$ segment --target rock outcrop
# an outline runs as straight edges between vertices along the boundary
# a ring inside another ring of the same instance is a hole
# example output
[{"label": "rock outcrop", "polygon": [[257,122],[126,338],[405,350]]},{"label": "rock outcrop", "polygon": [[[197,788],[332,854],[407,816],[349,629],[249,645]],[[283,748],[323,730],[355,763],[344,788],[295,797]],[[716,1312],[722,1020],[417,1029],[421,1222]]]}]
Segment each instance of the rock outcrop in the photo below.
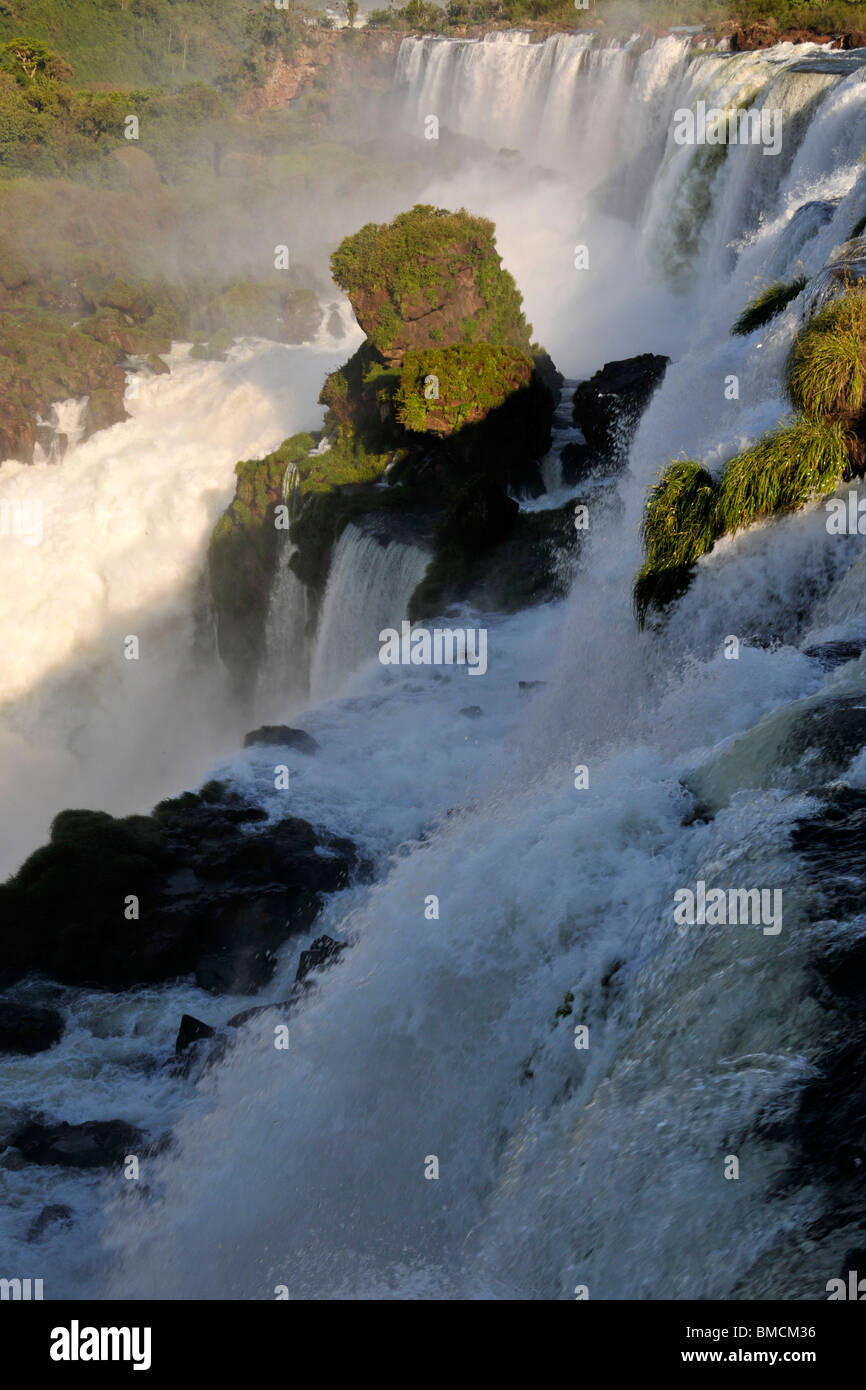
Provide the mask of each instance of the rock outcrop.
[{"label": "rock outcrop", "polygon": [[118,989],[192,973],[201,987],[214,992],[253,992],[272,978],[276,949],[293,933],[309,930],[326,895],[345,887],[363,868],[352,842],[315,829],[297,816],[265,824],[268,814],[213,782],[200,790],[159,804],[151,815],[116,819],[101,811],[64,811],[54,819],[50,843],[35,852],[0,891],[0,969],[13,974],[42,973],[62,982]]},{"label": "rock outcrop", "polygon": [[588,380],[580,383],[575,391],[573,413],[574,422],[584,434],[585,445],[569,445],[563,452],[563,472],[567,481],[574,481],[596,467],[608,469],[623,467],[640,418],[664,375],[670,359],[661,355],[646,353],[632,358],[607,363]]}]

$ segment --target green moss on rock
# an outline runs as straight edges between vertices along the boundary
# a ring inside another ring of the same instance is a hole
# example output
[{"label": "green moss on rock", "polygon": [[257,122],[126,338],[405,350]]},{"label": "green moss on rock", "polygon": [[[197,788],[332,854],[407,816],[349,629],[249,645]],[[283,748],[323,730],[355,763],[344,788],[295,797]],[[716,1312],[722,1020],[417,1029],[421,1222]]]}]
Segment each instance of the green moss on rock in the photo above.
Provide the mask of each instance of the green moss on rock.
[{"label": "green moss on rock", "polygon": [[476,424],[495,409],[500,408],[513,393],[528,388],[533,371],[533,361],[527,354],[513,348],[497,347],[482,343],[471,345],[457,344],[447,348],[434,348],[407,353],[395,398],[397,420],[407,429],[415,433],[451,434],[469,424]]},{"label": "green moss on rock", "polygon": [[384,225],[370,223],[343,241],[330,260],[335,281],[348,294],[359,322],[374,347],[388,363],[399,362],[407,351],[472,340],[530,351],[530,329],[523,316],[521,296],[511,275],[503,269],[495,246],[493,222],[460,209],[457,213],[427,205],[418,205]]}]

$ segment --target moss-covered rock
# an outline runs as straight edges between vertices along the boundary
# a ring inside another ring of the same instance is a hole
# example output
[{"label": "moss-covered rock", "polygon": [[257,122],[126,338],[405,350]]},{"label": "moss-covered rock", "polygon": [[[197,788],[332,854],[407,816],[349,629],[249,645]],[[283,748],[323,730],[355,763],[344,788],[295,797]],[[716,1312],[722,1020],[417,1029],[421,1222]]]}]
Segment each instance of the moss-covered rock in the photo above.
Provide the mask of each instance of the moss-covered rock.
[{"label": "moss-covered rock", "polygon": [[335,281],[348,294],[359,323],[386,364],[399,364],[407,351],[460,343],[482,342],[529,351],[531,331],[523,316],[521,297],[512,276],[503,269],[495,246],[493,222],[461,210],[455,213],[427,205],[417,205],[385,226],[371,223],[343,241],[330,260]]},{"label": "moss-covered rock", "polygon": [[230,335],[231,339],[246,336],[259,336],[289,343],[300,343],[313,338],[321,325],[324,315],[315,292],[311,288],[298,287],[287,290],[276,280],[265,281],[246,279],[233,284],[211,300],[203,311],[203,320],[211,335]]},{"label": "moss-covered rock", "polygon": [[[384,228],[371,224],[343,242],[334,258],[335,278],[347,289],[368,337],[343,366],[327,375],[319,397],[326,410],[322,447],[295,449],[290,532],[292,568],[308,589],[313,616],[324,590],[334,548],[347,523],[368,512],[411,515],[427,534],[435,533],[433,561],[423,603],[429,606],[479,588],[484,560],[512,534],[519,506],[507,492],[542,492],[538,463],[548,449],[560,377],[542,349],[531,349],[515,283],[501,268],[489,221],[419,206]],[[239,465],[237,498],[215,530],[211,548],[211,585],[217,612],[220,651],[241,689],[250,684],[263,651],[264,627],[278,544],[268,514],[278,500],[292,440],[260,463]],[[541,573],[514,587],[534,596],[549,588],[548,569],[530,543],[528,526],[520,556],[538,562]],[[249,490],[259,488],[259,502],[251,505]]]},{"label": "moss-covered rock", "polygon": [[529,387],[534,365],[528,354],[512,348],[496,347],[486,343],[458,344],[446,348],[416,350],[406,354],[395,399],[397,421],[412,433],[452,434],[469,424],[477,424],[493,410],[502,407],[510,396]]}]

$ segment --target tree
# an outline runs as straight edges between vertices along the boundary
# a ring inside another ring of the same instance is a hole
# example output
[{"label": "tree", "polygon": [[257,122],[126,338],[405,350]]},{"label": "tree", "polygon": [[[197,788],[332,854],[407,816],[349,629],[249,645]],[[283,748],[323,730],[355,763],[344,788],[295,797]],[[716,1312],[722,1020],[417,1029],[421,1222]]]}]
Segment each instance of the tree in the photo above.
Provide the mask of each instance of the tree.
[{"label": "tree", "polygon": [[40,42],[26,37],[19,37],[8,42],[0,48],[0,67],[12,73],[19,82],[29,83],[40,75],[56,81],[67,81],[72,77],[73,69],[66,60]]},{"label": "tree", "polygon": [[348,22],[350,28],[354,27],[358,12],[358,5],[357,0],[345,0],[345,10]]}]

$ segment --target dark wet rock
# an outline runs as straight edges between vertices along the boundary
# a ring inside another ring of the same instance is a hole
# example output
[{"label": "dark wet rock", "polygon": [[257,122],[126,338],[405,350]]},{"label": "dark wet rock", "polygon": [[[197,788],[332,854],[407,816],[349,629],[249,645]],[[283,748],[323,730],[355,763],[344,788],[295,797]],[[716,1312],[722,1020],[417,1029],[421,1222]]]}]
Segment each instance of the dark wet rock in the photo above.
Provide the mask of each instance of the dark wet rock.
[{"label": "dark wet rock", "polygon": [[847,662],[858,658],[866,646],[866,642],[842,641],[832,641],[804,648],[804,655],[818,661],[824,669],[829,670]]},{"label": "dark wet rock", "polygon": [[183,1014],[175,1043],[175,1051],[177,1055],[181,1055],[198,1042],[213,1037],[217,1030],[191,1015]]},{"label": "dark wet rock", "polygon": [[564,446],[560,454],[562,480],[564,484],[571,485],[579,482],[604,465],[606,459],[585,443],[573,442]]},{"label": "dark wet rock", "polygon": [[850,287],[866,277],[866,237],[858,236],[851,239],[838,249],[833,258],[812,278],[804,294],[803,309],[803,319],[806,323],[829,302],[846,294]]},{"label": "dark wet rock", "polygon": [[159,804],[151,815],[116,819],[102,812],[66,811],[54,819],[50,843],[34,853],[11,880],[0,888],[0,969],[39,971],[63,982],[117,988],[166,980],[194,972],[200,985],[213,991],[253,991],[272,978],[276,950],[291,934],[309,931],[326,894],[345,888],[353,877],[369,872],[349,840],[328,834],[295,817],[260,825],[265,813],[215,782],[200,790]]},{"label": "dark wet rock", "polygon": [[118,1120],[108,1121],[93,1121],[75,1125],[64,1122],[48,1125],[36,1122],[28,1124],[13,1134],[9,1142],[20,1151],[26,1160],[37,1165],[54,1165],[63,1167],[89,1169],[105,1167],[122,1162],[127,1154],[140,1153],[144,1140],[142,1132],[134,1126]]},{"label": "dark wet rock", "polygon": [[459,714],[470,719],[477,719],[483,717],[483,711],[481,707],[477,705],[471,705],[463,708],[459,710]]},{"label": "dark wet rock", "polygon": [[46,1050],[61,1040],[64,1030],[64,1019],[57,1009],[45,1007],[26,1005],[3,999],[0,1003],[0,1053],[17,1053],[29,1055]]},{"label": "dark wet rock", "polygon": [[50,1204],[43,1207],[42,1211],[32,1221],[27,1234],[27,1242],[33,1242],[39,1240],[46,1233],[59,1225],[70,1225],[74,1220],[74,1212],[67,1204]]},{"label": "dark wet rock", "polygon": [[570,501],[561,507],[519,512],[509,533],[491,548],[475,547],[471,557],[458,562],[452,554],[435,559],[409,601],[408,615],[413,621],[437,618],[454,602],[465,602],[480,610],[508,613],[563,597],[568,592],[578,555],[578,534],[574,527],[574,504]]},{"label": "dark wet rock", "polygon": [[826,699],[804,711],[797,720],[787,740],[787,750],[795,763],[808,754],[811,760],[817,758],[824,777],[843,770],[866,743],[866,694],[846,694]]},{"label": "dark wet rock", "polygon": [[656,388],[660,384],[670,360],[664,356],[646,353],[635,357],[608,363],[590,379],[579,384],[575,391],[573,415],[574,423],[581,429],[587,446],[611,466],[621,466],[624,462],[640,418]]},{"label": "dark wet rock", "polygon": [[241,1011],[227,1020],[227,1027],[238,1028],[250,1021],[271,1012],[280,1015],[284,1015],[289,1012],[300,996],[300,990],[288,999],[252,1007]]},{"label": "dark wet rock", "polygon": [[243,747],[258,746],[275,746],[291,748],[309,755],[316,753],[320,746],[314,738],[303,730],[295,729],[285,725],[275,725],[273,726],[264,726],[247,734],[244,739]]},{"label": "dark wet rock", "polygon": [[323,935],[314,940],[311,947],[301,952],[299,963],[296,975],[296,982],[301,983],[311,971],[320,969],[334,963],[346,947],[346,943],[341,943],[334,940],[327,935]]},{"label": "dark wet rock", "polygon": [[826,694],[822,693],[768,715],[751,730],[739,738],[712,761],[688,776],[685,785],[703,811],[715,813],[745,786],[778,786],[810,792],[819,791],[829,780],[843,776],[856,755],[866,746],[866,693]]}]

